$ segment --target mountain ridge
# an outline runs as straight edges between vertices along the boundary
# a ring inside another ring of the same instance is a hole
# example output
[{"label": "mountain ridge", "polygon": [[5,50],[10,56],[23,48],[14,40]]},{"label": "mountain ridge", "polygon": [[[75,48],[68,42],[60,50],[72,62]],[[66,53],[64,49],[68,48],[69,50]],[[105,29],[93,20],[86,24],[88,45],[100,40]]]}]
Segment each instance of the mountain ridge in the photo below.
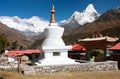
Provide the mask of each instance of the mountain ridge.
[{"label": "mountain ridge", "polygon": [[17,31],[13,29],[8,27],[5,25],[1,23],[0,24],[0,34],[4,34],[8,36],[7,37],[10,44],[11,43],[17,41],[19,45],[28,46],[30,45],[32,41],[24,36],[20,34],[17,32],[15,32]]},{"label": "mountain ridge", "polygon": [[89,24],[89,23],[86,24],[81,27],[78,27],[74,33],[77,33],[75,34],[82,32],[80,33],[94,32],[96,30],[101,31],[105,30],[109,28],[119,27],[120,23],[120,9],[111,9],[109,10],[104,13],[95,21]]},{"label": "mountain ridge", "polygon": [[0,22],[4,24],[5,25],[6,25],[11,28],[16,29],[16,30],[24,32],[25,34],[29,34],[26,32],[33,32],[34,34],[38,34],[39,32],[43,32],[44,30],[44,28],[48,27],[49,22],[38,17],[39,16],[34,16],[28,19],[24,18],[23,19],[17,16],[9,17],[11,16],[1,16],[0,18]]},{"label": "mountain ridge", "polygon": [[83,12],[81,12],[75,11],[72,15],[63,25],[63,22],[61,26],[65,28],[66,35],[67,33],[70,34],[68,33],[73,33],[73,32],[76,28],[81,26],[87,23],[90,23],[94,21],[99,18],[100,14],[96,11],[93,5],[94,4],[89,4]]}]

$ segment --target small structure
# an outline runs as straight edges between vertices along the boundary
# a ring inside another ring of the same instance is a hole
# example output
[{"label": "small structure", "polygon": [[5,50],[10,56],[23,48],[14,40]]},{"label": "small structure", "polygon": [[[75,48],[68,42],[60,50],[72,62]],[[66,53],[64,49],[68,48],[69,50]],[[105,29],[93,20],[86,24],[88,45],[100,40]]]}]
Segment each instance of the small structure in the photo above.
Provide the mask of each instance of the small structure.
[{"label": "small structure", "polygon": [[111,47],[111,44],[109,43],[114,43],[119,40],[117,39],[119,38],[114,38],[107,36],[103,37],[100,37],[92,38],[78,39],[78,41],[79,41],[81,45],[85,46],[87,48],[105,48],[106,50],[106,47]]},{"label": "small structure", "polygon": [[80,45],[81,44],[75,44],[75,43],[71,45],[72,47],[72,49],[68,51],[68,57],[73,59],[82,60],[86,60],[86,48],[85,47]]},{"label": "small structure", "polygon": [[86,51],[86,49],[83,45],[82,47],[80,44],[73,43],[75,44],[72,44],[72,49],[70,50],[79,51]]},{"label": "small structure", "polygon": [[111,54],[112,60],[117,61],[118,61],[118,65],[120,69],[120,42],[118,43],[112,47],[108,49],[114,52]]},{"label": "small structure", "polygon": [[38,58],[39,58],[40,54],[41,56],[41,51],[38,49],[29,49],[25,50],[25,51],[24,55],[28,56],[30,60],[34,60]]},{"label": "small structure", "polygon": [[44,57],[43,59],[39,59],[38,62],[35,63],[38,65],[55,65],[70,64],[74,64],[76,63],[75,60],[73,60],[69,58],[68,57],[68,50],[69,50],[73,47],[71,46],[65,46],[65,44],[63,40],[62,41],[62,37],[64,30],[65,29],[57,25],[57,23],[55,23],[55,18],[54,14],[55,10],[54,11],[54,6],[52,6],[51,15],[49,27],[44,30],[44,31],[46,38],[43,42],[42,45],[42,49],[44,53]]},{"label": "small structure", "polygon": [[29,57],[30,61],[31,60],[38,58],[40,55],[40,50],[38,49],[32,50],[28,49],[30,50],[15,50],[7,51],[7,55],[11,57],[17,57],[25,55]]},{"label": "small structure", "polygon": [[106,59],[106,48],[110,48],[113,44],[114,43],[119,40],[117,39],[119,38],[114,38],[107,36],[103,37],[99,37],[91,38],[79,39],[78,38],[79,43],[85,47],[86,47],[87,51],[87,60],[90,60],[90,50],[93,49],[103,49],[104,51],[104,59]]}]

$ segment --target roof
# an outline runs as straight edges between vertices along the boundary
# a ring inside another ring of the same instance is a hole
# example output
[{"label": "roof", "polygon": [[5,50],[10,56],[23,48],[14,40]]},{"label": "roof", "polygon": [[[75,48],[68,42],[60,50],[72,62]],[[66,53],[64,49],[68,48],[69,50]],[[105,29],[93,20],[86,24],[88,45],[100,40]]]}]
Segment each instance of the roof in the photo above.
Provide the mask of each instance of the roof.
[{"label": "roof", "polygon": [[88,38],[82,39],[78,39],[78,41],[94,41],[99,40],[97,41],[101,40],[105,40],[107,38],[101,37],[97,38]]},{"label": "roof", "polygon": [[24,55],[24,51],[14,50],[12,51],[8,51],[7,54],[9,56],[13,56],[14,57]]},{"label": "roof", "polygon": [[36,53],[34,54],[39,53],[40,53],[40,50],[38,49],[34,49],[36,50],[16,50],[8,51],[7,54],[9,56],[14,56],[12,57],[19,56],[26,54],[31,54]]},{"label": "roof", "polygon": [[107,41],[110,42],[114,42],[119,40],[119,38],[115,38],[107,36],[106,37]]},{"label": "roof", "polygon": [[72,49],[70,50],[79,50],[86,51],[86,48],[85,47],[78,44],[72,44]]},{"label": "roof", "polygon": [[25,54],[29,54],[36,53],[40,53],[40,50],[38,49],[34,49],[36,50],[25,50]]},{"label": "roof", "polygon": [[108,49],[113,50],[120,50],[120,42],[118,43],[112,47]]},{"label": "roof", "polygon": [[81,41],[95,41],[106,40],[108,42],[114,42],[118,40],[118,38],[114,38],[107,36],[103,37],[91,38],[79,39],[78,38],[79,43]]}]

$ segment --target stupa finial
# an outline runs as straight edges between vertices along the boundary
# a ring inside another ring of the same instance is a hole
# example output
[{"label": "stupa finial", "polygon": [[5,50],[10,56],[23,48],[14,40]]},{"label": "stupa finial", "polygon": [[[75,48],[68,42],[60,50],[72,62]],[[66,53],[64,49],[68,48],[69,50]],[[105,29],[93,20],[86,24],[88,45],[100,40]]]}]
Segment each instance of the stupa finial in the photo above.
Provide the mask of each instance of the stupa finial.
[{"label": "stupa finial", "polygon": [[55,5],[52,5],[51,14],[50,23],[55,23],[55,19],[54,12],[55,14],[54,6]]}]

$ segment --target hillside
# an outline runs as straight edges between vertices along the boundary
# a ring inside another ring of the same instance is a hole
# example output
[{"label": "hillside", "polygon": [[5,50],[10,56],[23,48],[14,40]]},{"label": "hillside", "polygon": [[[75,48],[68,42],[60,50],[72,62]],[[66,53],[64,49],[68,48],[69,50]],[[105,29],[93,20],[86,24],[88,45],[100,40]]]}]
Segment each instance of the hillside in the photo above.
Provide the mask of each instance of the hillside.
[{"label": "hillside", "polygon": [[0,34],[5,33],[3,34],[7,35],[8,40],[10,43],[16,41],[17,41],[19,45],[27,46],[30,45],[31,41],[26,37],[18,33],[16,30],[12,29],[1,23],[0,24]]},{"label": "hillside", "polygon": [[107,30],[108,29],[119,28],[120,24],[120,21],[118,20],[113,20],[109,21],[96,21],[92,23],[88,24],[86,24],[83,26],[79,28],[77,28],[75,32],[74,33],[74,34],[87,33],[92,33],[97,30],[97,31],[101,32]]},{"label": "hillside", "polygon": [[116,28],[120,26],[120,7],[119,9],[111,10],[113,9],[109,10],[100,16],[99,19],[98,19],[95,21],[89,24],[86,24],[81,27],[78,27],[76,31],[75,30],[75,34],[82,33],[94,32],[96,30],[101,31],[106,30],[112,28],[110,29],[115,28]]}]

